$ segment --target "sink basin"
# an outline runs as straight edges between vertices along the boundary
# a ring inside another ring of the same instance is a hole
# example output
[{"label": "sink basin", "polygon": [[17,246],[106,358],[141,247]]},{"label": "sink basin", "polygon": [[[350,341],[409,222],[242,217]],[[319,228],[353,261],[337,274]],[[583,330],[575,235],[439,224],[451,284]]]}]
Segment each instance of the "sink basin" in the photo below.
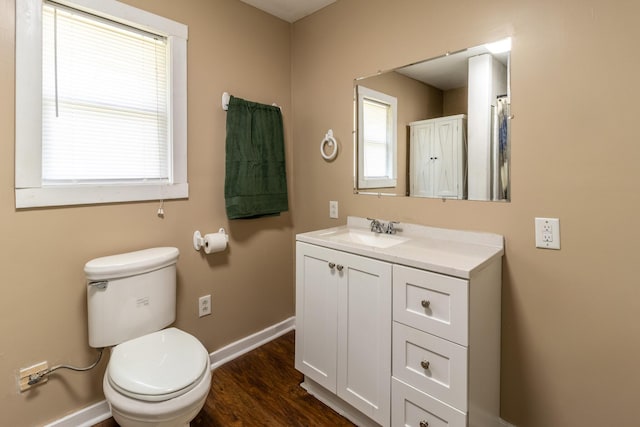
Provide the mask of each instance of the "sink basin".
[{"label": "sink basin", "polygon": [[395,235],[376,233],[366,230],[345,229],[336,232],[332,232],[321,235],[322,237],[333,241],[363,245],[379,248],[388,248],[405,242],[410,239]]}]

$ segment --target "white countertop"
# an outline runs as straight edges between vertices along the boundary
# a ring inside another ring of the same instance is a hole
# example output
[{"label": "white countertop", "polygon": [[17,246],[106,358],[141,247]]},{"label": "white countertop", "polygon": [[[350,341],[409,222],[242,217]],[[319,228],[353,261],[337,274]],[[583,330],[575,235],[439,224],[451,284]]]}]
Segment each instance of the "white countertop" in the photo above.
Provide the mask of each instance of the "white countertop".
[{"label": "white countertop", "polygon": [[430,227],[412,224],[398,224],[399,231],[394,236],[406,238],[404,242],[385,248],[332,239],[331,236],[352,229],[364,233],[372,233],[369,228],[370,221],[364,218],[348,217],[347,225],[297,234],[295,240],[368,257],[466,279],[471,278],[474,272],[479,270],[496,258],[504,254],[504,236],[490,233],[474,232]]}]

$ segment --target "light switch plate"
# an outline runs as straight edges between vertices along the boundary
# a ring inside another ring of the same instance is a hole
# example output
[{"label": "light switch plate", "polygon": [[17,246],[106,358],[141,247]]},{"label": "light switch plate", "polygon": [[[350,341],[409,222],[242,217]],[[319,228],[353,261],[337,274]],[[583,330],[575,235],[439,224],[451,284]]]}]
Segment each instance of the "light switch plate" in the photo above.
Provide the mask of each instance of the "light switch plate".
[{"label": "light switch plate", "polygon": [[546,249],[560,249],[560,233],[559,218],[535,218],[535,233],[536,247]]}]

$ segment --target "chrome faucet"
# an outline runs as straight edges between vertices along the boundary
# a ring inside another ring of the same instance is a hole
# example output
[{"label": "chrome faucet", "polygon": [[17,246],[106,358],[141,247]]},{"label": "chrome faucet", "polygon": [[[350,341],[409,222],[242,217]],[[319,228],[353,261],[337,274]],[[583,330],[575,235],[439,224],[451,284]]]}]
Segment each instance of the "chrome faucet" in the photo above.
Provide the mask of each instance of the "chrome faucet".
[{"label": "chrome faucet", "polygon": [[372,218],[366,218],[371,221],[370,225],[370,229],[372,232],[379,233],[383,233],[383,225],[379,220]]},{"label": "chrome faucet", "polygon": [[370,230],[376,233],[395,234],[399,230],[395,226],[400,223],[396,221],[390,221],[386,224],[376,219],[372,218],[366,218],[371,221],[370,226]]},{"label": "chrome faucet", "polygon": [[384,232],[387,234],[396,234],[396,233],[398,229],[394,226],[400,223],[396,221],[390,221],[390,223],[389,221],[384,229]]}]

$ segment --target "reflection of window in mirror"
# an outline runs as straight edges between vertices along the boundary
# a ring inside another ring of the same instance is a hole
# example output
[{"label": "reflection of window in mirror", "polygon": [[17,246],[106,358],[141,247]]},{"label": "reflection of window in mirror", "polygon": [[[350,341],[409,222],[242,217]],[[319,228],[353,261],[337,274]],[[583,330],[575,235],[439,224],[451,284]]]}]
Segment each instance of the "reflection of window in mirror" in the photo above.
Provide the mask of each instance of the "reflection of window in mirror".
[{"label": "reflection of window in mirror", "polygon": [[395,97],[361,86],[357,86],[359,132],[358,137],[358,188],[383,188],[396,186],[396,165],[397,101]]}]

